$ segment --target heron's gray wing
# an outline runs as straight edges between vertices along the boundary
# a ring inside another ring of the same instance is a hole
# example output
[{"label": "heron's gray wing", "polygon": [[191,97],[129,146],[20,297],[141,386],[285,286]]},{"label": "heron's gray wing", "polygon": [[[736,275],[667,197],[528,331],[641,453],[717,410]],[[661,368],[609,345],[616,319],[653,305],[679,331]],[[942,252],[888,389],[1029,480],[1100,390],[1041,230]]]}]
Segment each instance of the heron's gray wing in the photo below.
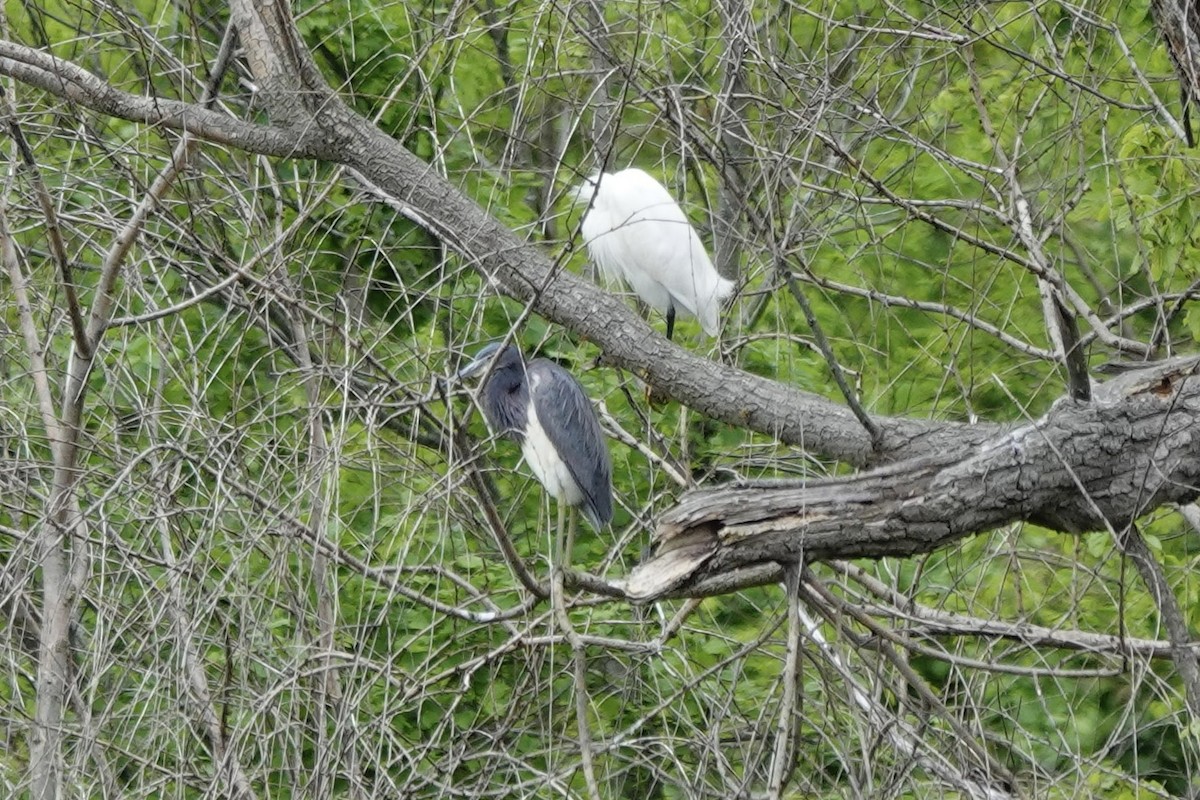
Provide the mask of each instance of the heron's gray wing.
[{"label": "heron's gray wing", "polygon": [[567,371],[553,362],[543,359],[535,359],[527,364],[529,389],[539,421],[548,438],[584,495],[583,511],[596,529],[604,528],[612,518],[611,463],[606,442],[594,409],[579,382]]}]

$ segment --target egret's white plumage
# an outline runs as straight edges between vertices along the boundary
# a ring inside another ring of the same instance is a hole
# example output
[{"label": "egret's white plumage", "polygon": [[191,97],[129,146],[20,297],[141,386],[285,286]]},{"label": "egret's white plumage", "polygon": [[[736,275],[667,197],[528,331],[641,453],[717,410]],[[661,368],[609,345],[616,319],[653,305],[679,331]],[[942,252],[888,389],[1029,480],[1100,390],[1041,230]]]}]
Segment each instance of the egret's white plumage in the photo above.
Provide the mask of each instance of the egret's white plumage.
[{"label": "egret's white plumage", "polygon": [[631,168],[614,173],[604,173],[587,179],[576,193],[576,201],[591,204],[580,227],[591,258],[607,278],[624,280],[645,303],[667,315],[669,336],[675,314],[696,317],[707,334],[715,337],[719,328],[720,303],[733,291],[734,284],[718,274],[697,234],[681,208],[658,181],[641,169]]}]

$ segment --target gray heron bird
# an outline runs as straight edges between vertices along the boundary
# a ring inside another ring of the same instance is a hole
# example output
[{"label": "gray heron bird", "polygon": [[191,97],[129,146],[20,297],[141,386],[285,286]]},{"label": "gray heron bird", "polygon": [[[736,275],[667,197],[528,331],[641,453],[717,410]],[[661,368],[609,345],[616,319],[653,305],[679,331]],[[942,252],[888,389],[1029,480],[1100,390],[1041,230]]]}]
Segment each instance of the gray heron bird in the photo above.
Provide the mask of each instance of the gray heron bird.
[{"label": "gray heron bird", "polygon": [[556,500],[558,515],[555,567],[568,567],[575,526],[575,517],[572,513],[566,543],[562,541],[566,507],[579,508],[597,532],[608,525],[612,517],[611,462],[606,442],[593,406],[578,381],[566,370],[549,359],[537,358],[526,361],[517,346],[493,343],[483,347],[457,375],[461,379],[481,373],[490,365],[479,391],[479,401],[491,432],[517,441],[531,470],[549,495]]},{"label": "gray heron bird", "polygon": [[575,202],[590,204],[581,225],[581,232],[591,258],[609,280],[622,280],[648,305],[666,315],[666,337],[671,340],[676,316],[695,316],[706,334],[716,336],[719,330],[719,312],[722,301],[732,293],[735,284],[719,275],[697,233],[678,204],[657,180],[641,169],[629,168],[615,173],[602,173],[589,178],[575,191]]}]

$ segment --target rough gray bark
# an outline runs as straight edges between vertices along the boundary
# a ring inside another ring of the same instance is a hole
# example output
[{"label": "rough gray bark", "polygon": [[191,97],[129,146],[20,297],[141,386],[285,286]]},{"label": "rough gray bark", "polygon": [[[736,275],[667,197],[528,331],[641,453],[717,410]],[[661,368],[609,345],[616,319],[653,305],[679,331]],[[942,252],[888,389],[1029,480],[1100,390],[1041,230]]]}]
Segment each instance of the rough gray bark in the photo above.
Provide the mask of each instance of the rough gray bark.
[{"label": "rough gray bark", "polygon": [[[810,394],[692,356],[660,340],[625,307],[588,283],[556,271],[549,261],[440,179],[434,172],[340,103],[311,64],[283,6],[244,1],[235,6],[271,125],[256,125],[184,104],[117,93],[72,65],[5,42],[0,68],[100,112],[191,131],[218,142],[284,158],[311,158],[344,163],[432,229],[503,292],[527,301],[534,311],[600,344],[612,362],[636,368],[665,393],[730,424],[749,427],[860,466],[920,457],[857,477],[796,488],[742,488],[690,496],[663,520],[661,556],[644,569],[650,576],[673,563],[688,568],[676,573],[671,591],[696,595],[779,578],[778,560],[803,550],[805,556],[916,554],[1013,519],[1029,519],[1067,531],[1109,526],[1120,533],[1134,516],[1159,502],[1188,500],[1196,491],[1194,366],[1170,365],[1162,377],[1112,384],[1093,405],[1064,402],[1039,422],[1016,430],[994,425],[972,426],[876,417],[883,434],[876,446],[846,409]],[[207,686],[197,637],[181,594],[169,605],[192,716],[209,745],[194,764],[224,764],[235,788],[257,780],[253,758],[248,759],[249,778],[237,778],[239,739],[226,749],[218,686]],[[923,727],[928,717],[878,702],[860,709],[870,731],[906,759],[970,796],[988,796],[992,790],[972,768],[939,771]],[[38,724],[61,739],[37,744],[40,754],[72,764],[79,725],[54,685],[54,653],[42,652]],[[15,593],[5,612],[23,619],[28,647],[36,651],[43,633],[49,643],[67,643],[65,635],[41,630],[41,608]],[[365,562],[342,561],[321,534],[320,512],[304,544],[315,548],[314,564],[326,560],[356,574],[399,575]],[[782,714],[773,789],[780,793],[795,753],[784,746],[796,730]],[[1173,650],[1192,656],[1192,678],[1179,670],[1190,692],[1195,684],[1195,646],[1185,625],[1171,632]],[[76,556],[71,543],[84,537],[46,527],[51,556]],[[989,635],[979,620],[937,618],[937,625],[977,637]],[[436,607],[436,613],[474,622],[495,619],[494,613]],[[832,647],[811,660],[853,673],[863,662],[840,661]],[[161,546],[173,594],[179,578],[165,526]],[[69,609],[74,592],[69,581],[44,607]],[[319,610],[322,653],[330,648],[333,615]],[[1146,578],[1160,609],[1169,598],[1169,585]],[[509,621],[534,609],[538,591],[532,579],[528,604],[507,612]],[[794,620],[788,675],[796,670],[800,631]],[[1019,625],[995,623],[995,630],[1027,642]],[[1130,641],[1116,636],[1104,645],[1111,653],[1127,653]],[[1046,646],[1058,646],[1071,631],[1046,630]],[[318,426],[313,432],[312,464],[323,449]],[[53,770],[36,793],[52,796]],[[594,637],[586,639],[593,652],[612,646]],[[318,361],[303,366],[306,375],[322,374]],[[319,727],[314,742],[338,742]],[[792,615],[817,603],[792,601]],[[854,646],[855,622],[847,624],[848,649]],[[493,513],[503,548],[504,519]],[[514,575],[525,566],[518,554],[512,560]],[[304,353],[303,336],[296,333],[295,352]],[[651,664],[656,642],[642,648]],[[87,706],[73,710],[77,719],[86,719]],[[813,640],[804,644],[810,655],[820,646]],[[1080,647],[1094,647],[1094,640],[1079,638]],[[358,730],[352,714],[344,731]],[[949,721],[958,708],[940,712]],[[723,501],[725,517],[713,510]],[[513,648],[525,640],[513,634]]]},{"label": "rough gray bark", "polygon": [[[1198,471],[1196,361],[1175,362],[1112,382],[1088,405],[1065,401],[1039,421],[1016,429],[876,417],[882,434],[875,443],[849,411],[814,395],[699,358],[663,341],[620,302],[585,281],[558,271],[540,251],[526,244],[338,99],[321,77],[298,38],[285,5],[238,0],[233,8],[272,126],[254,125],[185,104],[121,94],[74,66],[11,43],[0,43],[0,70],[85,106],[120,117],[187,130],[215,141],[281,157],[306,157],[342,163],[396,199],[412,218],[432,229],[505,293],[528,302],[537,313],[597,342],[612,363],[638,369],[661,391],[709,415],[859,466],[915,458],[852,478],[796,486],[739,487],[689,495],[659,525],[659,555],[639,570],[626,587],[639,600],[669,592],[698,595],[777,579],[781,560],[918,554],[1008,522],[1025,519],[1063,531],[1125,530],[1138,515],[1165,502],[1187,502],[1197,495]],[[58,732],[54,719],[62,717],[62,688],[53,686],[55,656],[44,647],[40,663],[48,685],[39,684],[38,730]],[[49,739],[34,745],[48,759],[61,759],[61,746]],[[48,767],[36,794],[54,796],[54,772]],[[69,608],[70,584],[44,606]],[[66,551],[49,526],[44,532],[55,556]],[[45,641],[66,643],[65,635],[45,630]]]},{"label": "rough gray bark", "polygon": [[[929,552],[967,536],[1018,521],[1029,521],[1060,532],[1123,531],[1146,512],[1166,503],[1189,503],[1200,494],[1200,358],[1185,358],[1127,374],[1097,388],[1094,403],[1063,400],[1037,422],[1003,433],[980,446],[960,446],[943,454],[895,464],[851,477],[777,486],[740,486],[692,492],[661,517],[655,534],[656,556],[633,571],[624,588],[632,599],[643,601],[667,594],[702,595],[705,582],[763,564],[865,557],[906,556]],[[759,569],[744,574],[749,582],[776,580],[778,571]]]}]

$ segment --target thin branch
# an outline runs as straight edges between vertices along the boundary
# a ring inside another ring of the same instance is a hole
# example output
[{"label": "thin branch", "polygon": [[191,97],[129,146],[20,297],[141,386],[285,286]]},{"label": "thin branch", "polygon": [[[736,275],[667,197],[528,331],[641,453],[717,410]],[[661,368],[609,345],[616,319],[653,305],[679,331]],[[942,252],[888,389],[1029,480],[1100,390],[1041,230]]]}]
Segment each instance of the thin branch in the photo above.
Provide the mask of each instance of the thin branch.
[{"label": "thin branch", "polygon": [[[307,542],[328,556],[332,562],[344,567],[388,590],[446,616],[474,623],[500,622],[522,616],[541,599],[550,596],[547,589],[540,596],[532,591],[529,600],[508,609],[491,608],[486,611],[472,611],[432,599],[401,582],[401,577],[415,570],[410,568],[378,567],[348,552],[337,543],[319,535],[289,511],[266,499],[248,485],[221,471],[219,466],[197,459],[192,455],[172,445],[163,445],[189,461],[197,468],[222,483],[257,509],[269,515],[269,519],[281,523],[289,535],[294,535]],[[477,600],[491,607],[491,601],[481,595]],[[610,586],[607,593],[619,597],[619,592]]]},{"label": "thin branch", "polygon": [[203,662],[193,636],[194,623],[187,611],[188,604],[167,521],[171,516],[164,510],[157,517],[160,550],[166,568],[165,573],[168,586],[167,612],[172,624],[186,682],[180,694],[190,702],[185,703],[195,713],[206,732],[219,773],[229,772],[215,776],[219,782],[231,781],[232,797],[238,800],[251,800],[255,797],[249,779],[239,761],[229,747],[210,692]]},{"label": "thin branch", "polygon": [[[826,565],[850,578],[878,597],[887,601],[890,605],[864,604],[861,609],[870,614],[909,623],[929,635],[1011,640],[1029,648],[1051,647],[1078,651],[1121,659],[1131,654],[1160,659],[1171,658],[1176,645],[1169,641],[1102,634],[1088,631],[1045,627],[1027,622],[991,619],[947,612],[925,606],[894,590],[851,562],[831,560]],[[1200,656],[1200,639],[1185,645]]]},{"label": "thin branch", "polygon": [[0,40],[0,73],[84,107],[119,118],[189,133],[214,143],[236,147],[251,152],[285,158],[305,157],[333,159],[319,142],[301,137],[283,128],[244,122],[200,105],[159,97],[140,96],[117,90],[102,79],[70,62],[41,51],[6,40]]},{"label": "thin branch", "polygon": [[18,151],[43,214],[45,229],[53,261],[57,265],[67,304],[67,309],[73,332],[75,344],[84,358],[90,355],[90,343],[85,334],[85,327],[70,260],[67,253],[54,203],[46,187],[35,156],[24,134],[13,106],[2,86],[0,86],[0,112]]},{"label": "thin branch", "polygon": [[846,381],[842,368],[827,339],[804,293],[792,276],[791,271],[784,271],[783,276],[790,293],[801,308],[818,347],[823,355],[838,386],[850,409],[869,435],[874,448],[882,443],[883,431],[877,422],[870,417],[862,406],[856,393],[852,391]]},{"label": "thin branch", "polygon": [[598,401],[597,406],[601,420],[617,441],[635,450],[650,463],[663,470],[675,485],[681,488],[688,488],[694,485],[694,481],[684,474],[681,467],[665,456],[660,455],[638,438],[625,429],[617,418],[608,410],[607,404],[603,401]]},{"label": "thin branch", "polygon": [[1076,320],[1067,307],[1059,290],[1069,288],[1064,276],[1050,265],[1043,246],[1043,238],[1035,233],[1030,202],[1019,179],[1020,150],[1024,131],[1049,88],[1043,87],[1033,102],[1016,136],[1011,157],[1004,150],[993,126],[974,61],[973,45],[961,50],[966,64],[972,96],[985,133],[992,144],[994,156],[1002,168],[1005,181],[1009,187],[1011,228],[1036,267],[1037,284],[1043,307],[1043,320],[1057,358],[1066,368],[1071,397],[1084,402],[1090,399],[1091,391],[1085,355],[1079,345],[1080,336]]},{"label": "thin branch", "polygon": [[1195,647],[1190,644],[1190,634],[1185,616],[1160,564],[1146,543],[1136,525],[1132,524],[1117,532],[1116,541],[1120,549],[1134,564],[1152,598],[1167,632],[1171,647],[1171,657],[1184,685],[1188,708],[1193,721],[1200,720],[1200,658]]},{"label": "thin branch", "polygon": [[803,580],[803,590],[808,598],[819,597],[822,602],[817,606],[826,605],[838,611],[832,618],[841,627],[845,627],[844,618],[849,617],[865,627],[881,640],[877,650],[902,676],[906,684],[920,696],[926,706],[933,711],[950,727],[959,743],[974,753],[985,776],[1001,783],[1006,791],[1018,785],[1015,776],[997,759],[991,755],[977,739],[949,709],[907,662],[897,654],[893,646],[897,638],[895,634],[877,623],[858,609],[839,598],[806,568]]},{"label": "thin branch", "polygon": [[[581,763],[590,800],[601,800],[595,769],[595,755],[588,711],[590,696],[587,688],[585,643],[578,634],[570,620],[565,597],[563,564],[556,557],[551,583],[551,603],[555,617],[570,647],[573,672],[573,693],[575,701],[576,726],[580,749]],[[560,528],[562,517],[562,505],[559,504]]]},{"label": "thin branch", "polygon": [[750,159],[746,114],[750,103],[747,87],[745,59],[749,46],[751,19],[748,0],[722,0],[718,4],[724,29],[723,46],[720,56],[721,88],[715,99],[717,105],[716,136],[722,144],[721,152],[727,161],[721,170],[716,207],[713,215],[714,263],[719,274],[736,282],[740,276],[742,247],[740,238],[742,210],[748,200],[743,172]]},{"label": "thin branch", "polygon": [[965,242],[983,251],[1011,262],[1048,281],[1063,293],[1064,301],[1070,309],[1086,319],[1097,337],[1105,344],[1119,350],[1145,355],[1151,351],[1145,343],[1110,333],[1098,316],[1075,290],[1060,281],[1055,282],[1056,274],[1040,268],[1037,263],[1008,248],[999,246],[968,232],[961,226],[951,224],[918,205],[913,204],[887,187],[885,183],[868,171],[865,165],[841,147],[839,143],[818,131],[813,133],[844,160],[854,173],[884,197],[916,218],[936,229]]},{"label": "thin branch", "polygon": [[494,488],[477,466],[477,459],[464,427],[460,425],[454,428],[455,449],[466,456],[458,460],[465,470],[475,495],[479,502],[489,529],[507,565],[520,584],[536,599],[550,599],[550,589],[533,575],[513,543],[496,505]]},{"label": "thin branch", "polygon": [[[306,457],[309,475],[302,477],[304,493],[308,498],[308,517],[315,536],[326,538],[328,508],[326,482],[331,474],[336,475],[337,464],[331,459],[323,423],[323,406],[320,393],[321,379],[313,368],[307,327],[301,319],[293,315],[293,337],[298,355],[307,406],[308,453]],[[328,557],[319,550],[313,550],[311,579],[316,598],[316,636],[311,645],[315,651],[317,663],[331,668],[336,622],[335,593],[331,587]],[[316,747],[319,752],[327,752],[332,746],[328,740],[328,712],[331,705],[336,709],[341,707],[342,694],[336,670],[328,667],[318,679],[314,693],[314,715],[316,719]],[[335,779],[329,773],[329,765],[320,760],[314,764],[313,793],[317,796],[328,794]],[[349,764],[350,772],[359,773],[357,762]]]},{"label": "thin branch", "polygon": [[[981,780],[975,770],[965,769],[956,762],[959,751],[941,751],[928,741],[924,732],[876,699],[873,691],[863,685],[863,671],[854,669],[836,652],[823,634],[815,620],[804,619],[811,640],[843,679],[849,690],[851,704],[863,713],[876,736],[885,741],[902,757],[912,759],[936,778],[979,800],[1010,800],[1013,796],[1009,790]],[[828,606],[823,596],[814,591],[820,582],[810,582],[807,577],[802,577],[801,591],[805,599],[822,613],[824,617],[841,630],[845,628],[845,619]]]},{"label": "thin branch", "polygon": [[25,352],[29,362],[28,375],[32,381],[47,440],[56,460],[61,457],[59,452],[63,446],[64,438],[53,403],[53,394],[50,384],[42,345],[34,319],[29,294],[29,281],[22,268],[20,255],[8,224],[6,191],[4,197],[0,199],[0,258],[3,262],[15,297],[18,322],[25,344]]},{"label": "thin branch", "polygon": [[997,326],[970,313],[945,304],[918,300],[900,295],[887,294],[876,290],[853,286],[823,278],[806,271],[792,273],[796,279],[836,292],[866,299],[882,304],[885,308],[890,307],[908,308],[949,317],[960,321],[975,329],[994,337],[1007,346],[1017,351],[1041,360],[1056,361],[1057,357],[1054,352],[1031,344],[1008,333]]}]

